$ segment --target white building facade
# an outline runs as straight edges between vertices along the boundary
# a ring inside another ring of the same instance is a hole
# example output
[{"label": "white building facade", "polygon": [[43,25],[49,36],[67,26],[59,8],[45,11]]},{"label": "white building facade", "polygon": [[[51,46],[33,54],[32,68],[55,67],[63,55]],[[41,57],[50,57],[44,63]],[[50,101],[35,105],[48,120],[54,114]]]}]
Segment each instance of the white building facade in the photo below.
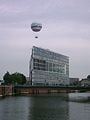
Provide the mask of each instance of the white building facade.
[{"label": "white building facade", "polygon": [[30,71],[29,75],[30,73],[31,84],[34,85],[69,85],[69,57],[67,56],[62,55],[51,51],[49,50],[40,48],[33,46],[32,51],[30,62]]}]

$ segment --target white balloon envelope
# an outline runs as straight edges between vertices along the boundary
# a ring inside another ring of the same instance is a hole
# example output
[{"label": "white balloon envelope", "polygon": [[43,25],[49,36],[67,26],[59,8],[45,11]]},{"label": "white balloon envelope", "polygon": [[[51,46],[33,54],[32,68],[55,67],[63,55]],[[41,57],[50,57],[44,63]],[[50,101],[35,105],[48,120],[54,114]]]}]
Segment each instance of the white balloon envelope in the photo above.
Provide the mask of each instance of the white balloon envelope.
[{"label": "white balloon envelope", "polygon": [[32,23],[31,26],[32,31],[37,32],[39,32],[42,28],[42,24],[38,23]]}]

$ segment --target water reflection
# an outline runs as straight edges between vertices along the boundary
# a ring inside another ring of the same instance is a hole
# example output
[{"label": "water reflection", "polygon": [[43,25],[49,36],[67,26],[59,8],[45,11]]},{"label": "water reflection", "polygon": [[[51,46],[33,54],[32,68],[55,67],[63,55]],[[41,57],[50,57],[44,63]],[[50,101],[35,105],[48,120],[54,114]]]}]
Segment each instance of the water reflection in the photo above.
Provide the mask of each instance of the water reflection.
[{"label": "water reflection", "polygon": [[29,109],[30,109],[29,120],[31,120],[32,117],[32,120],[68,120],[68,110],[69,112],[68,107],[68,102],[65,101],[65,98],[69,96],[67,94],[65,95],[57,95],[53,94],[55,95],[41,96],[37,96],[32,98],[32,107],[31,109],[31,105]]},{"label": "water reflection", "polygon": [[[90,120],[90,101],[86,102],[68,101],[70,97],[77,98],[75,97],[79,95],[74,93],[72,94],[52,94],[44,95],[30,96],[26,97],[28,96],[19,97],[21,96],[15,97],[7,97],[3,99],[0,99],[0,120]],[[79,94],[80,96],[83,94]],[[89,96],[90,94],[90,93],[88,94]],[[86,97],[86,94],[85,95]]]},{"label": "water reflection", "polygon": [[70,93],[69,96],[69,101],[78,102],[89,102],[90,100],[90,93]]},{"label": "water reflection", "polygon": [[28,120],[28,104],[30,104],[30,98],[22,97],[6,97],[8,98],[0,99],[0,120]]},{"label": "water reflection", "polygon": [[82,103],[78,102],[69,102],[69,120],[90,120],[90,103],[84,103],[80,102]]},{"label": "water reflection", "polygon": [[90,93],[70,93],[69,96],[69,120],[90,120]]}]

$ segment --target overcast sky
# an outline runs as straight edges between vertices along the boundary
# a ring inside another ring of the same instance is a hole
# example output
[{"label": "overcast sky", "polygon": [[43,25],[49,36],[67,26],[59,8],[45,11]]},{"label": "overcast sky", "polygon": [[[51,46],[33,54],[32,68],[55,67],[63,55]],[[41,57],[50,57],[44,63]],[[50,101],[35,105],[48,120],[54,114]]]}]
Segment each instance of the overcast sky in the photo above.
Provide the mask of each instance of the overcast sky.
[{"label": "overcast sky", "polygon": [[[2,79],[2,76],[8,71],[11,73],[15,72],[19,72],[25,74],[23,75],[28,76],[29,72],[29,63],[31,52],[31,50],[32,46],[36,46],[51,50],[55,52],[69,56],[70,64],[70,77],[76,77],[83,78],[87,77],[88,74],[90,74],[90,0],[0,0],[0,79]],[[32,22],[37,22],[42,23],[42,29],[39,33],[35,33],[31,30],[30,26]],[[35,35],[38,35],[39,37],[38,39],[34,39]]]}]

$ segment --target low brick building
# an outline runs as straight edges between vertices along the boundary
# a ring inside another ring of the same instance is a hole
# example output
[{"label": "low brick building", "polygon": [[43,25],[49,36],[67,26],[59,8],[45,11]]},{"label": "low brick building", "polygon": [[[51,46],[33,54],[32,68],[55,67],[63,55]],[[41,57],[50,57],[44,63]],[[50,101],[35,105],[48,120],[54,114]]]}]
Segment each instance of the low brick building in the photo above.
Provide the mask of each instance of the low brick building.
[{"label": "low brick building", "polygon": [[70,84],[71,85],[78,85],[79,83],[79,78],[69,78]]}]

